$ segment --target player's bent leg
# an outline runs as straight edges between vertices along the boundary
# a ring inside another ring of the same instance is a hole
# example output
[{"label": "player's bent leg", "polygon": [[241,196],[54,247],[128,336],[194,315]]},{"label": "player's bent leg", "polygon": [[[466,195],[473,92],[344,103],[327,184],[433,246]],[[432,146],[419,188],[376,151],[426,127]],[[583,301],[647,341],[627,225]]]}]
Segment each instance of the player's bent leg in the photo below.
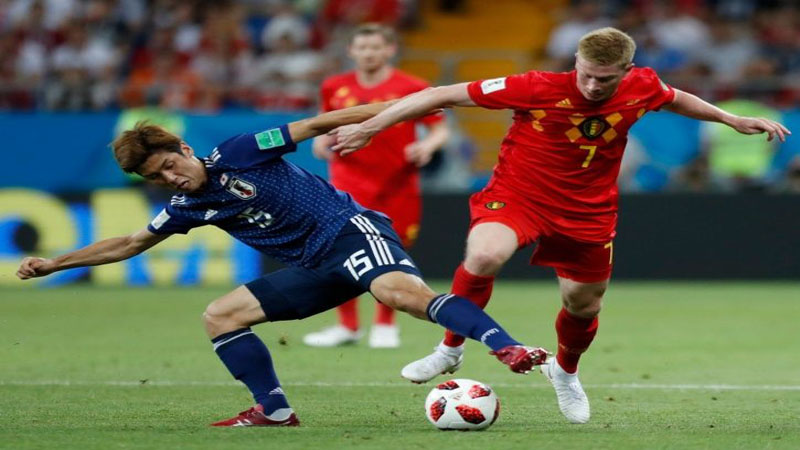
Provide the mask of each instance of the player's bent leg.
[{"label": "player's bent leg", "polygon": [[408,313],[420,319],[427,319],[483,343],[492,349],[491,353],[516,373],[527,373],[536,365],[542,364],[548,352],[540,348],[525,347],[513,338],[488,315],[467,299],[452,294],[436,295],[418,276],[398,271],[383,274],[375,278],[371,283],[370,290],[378,300],[394,308]]},{"label": "player's bent leg", "polygon": [[559,283],[563,306],[573,316],[589,319],[596,317],[600,312],[602,308],[602,302],[604,294],[608,286],[609,280],[605,280],[591,283],[580,282],[559,276]]},{"label": "player's bent leg", "polygon": [[256,402],[255,406],[229,419],[213,423],[212,426],[299,426],[299,421],[287,401],[274,369],[269,351],[263,343],[251,330],[250,326],[267,320],[260,303],[246,287],[242,286],[214,301],[207,308],[203,316],[206,329],[216,353],[233,376],[244,383],[251,392]]},{"label": "player's bent leg", "polygon": [[[452,293],[467,298],[482,309],[487,305],[491,295],[495,275],[513,254],[518,247],[519,239],[516,232],[510,227],[498,222],[484,222],[474,226],[468,233],[465,259],[455,272],[452,287]],[[465,338],[448,330],[445,335],[441,345],[451,352],[462,352]],[[434,357],[438,352],[434,352],[430,357]]]},{"label": "player's bent leg", "polygon": [[486,222],[475,225],[470,231],[467,238],[465,259],[463,265],[469,273],[479,276],[495,276],[502,267],[514,253],[517,249],[519,240],[516,232],[507,225],[497,222]]},{"label": "player's bent leg", "polygon": [[581,424],[590,421],[590,407],[589,402],[578,377],[577,366],[581,355],[589,347],[596,333],[598,322],[597,317],[602,307],[602,298],[608,284],[608,280],[590,283],[580,282],[559,276],[563,307],[557,318],[556,323],[559,347],[557,356],[541,366],[542,372],[554,387],[561,412],[572,423]]},{"label": "player's bent leg", "polygon": [[260,323],[266,322],[267,318],[259,302],[245,286],[241,286],[209,304],[203,314],[203,319],[208,336],[212,339],[221,334]]}]

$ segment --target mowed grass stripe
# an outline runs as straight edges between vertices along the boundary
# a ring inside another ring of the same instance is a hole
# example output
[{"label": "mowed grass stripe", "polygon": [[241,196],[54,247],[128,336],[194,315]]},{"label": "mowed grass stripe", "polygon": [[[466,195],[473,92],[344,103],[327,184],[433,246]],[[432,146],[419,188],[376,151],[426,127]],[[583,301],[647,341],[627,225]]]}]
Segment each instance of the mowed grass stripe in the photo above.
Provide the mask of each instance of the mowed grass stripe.
[{"label": "mowed grass stripe", "polygon": [[[46,380],[18,381],[0,381],[0,386],[61,386],[65,387],[76,386],[96,386],[129,387],[153,386],[160,387],[240,387],[242,383],[230,381],[178,381],[162,380],[130,381],[118,380],[100,381]],[[740,391],[800,391],[800,385],[740,385],[718,384],[657,384],[635,383],[616,383],[612,384],[584,384],[585,389],[620,389],[687,390]],[[282,384],[286,386],[301,387],[345,388],[349,387],[364,388],[374,387],[383,388],[416,388],[417,386],[406,383],[392,382],[320,382],[287,382]],[[490,383],[494,388],[520,388],[549,389],[550,385],[541,385],[522,383]],[[434,386],[435,382],[429,385]]]},{"label": "mowed grass stripe", "polygon": [[[0,386],[108,386],[128,387],[145,386],[172,387],[211,386],[242,386],[238,381],[176,381],[164,380],[128,381],[120,380],[98,381],[62,380],[42,380],[24,381],[0,381]],[[709,391],[800,391],[800,385],[747,385],[725,384],[659,384],[637,383],[614,383],[610,384],[583,384],[585,389],[657,389],[667,391],[684,391],[688,390]],[[368,388],[372,387],[387,388],[416,388],[417,386],[408,383],[376,382],[318,381],[314,382],[290,381],[283,386],[340,388],[347,387]],[[515,383],[490,383],[494,388],[518,388],[549,389],[550,385],[543,384]],[[436,386],[433,382],[429,386]]]}]

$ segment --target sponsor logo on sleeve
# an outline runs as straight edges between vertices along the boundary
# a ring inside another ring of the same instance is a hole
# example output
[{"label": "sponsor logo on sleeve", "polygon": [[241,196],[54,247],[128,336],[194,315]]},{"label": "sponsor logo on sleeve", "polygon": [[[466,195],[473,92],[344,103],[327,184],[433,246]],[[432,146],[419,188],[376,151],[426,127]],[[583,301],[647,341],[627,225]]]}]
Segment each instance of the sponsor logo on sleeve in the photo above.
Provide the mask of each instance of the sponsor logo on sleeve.
[{"label": "sponsor logo on sleeve", "polygon": [[274,128],[255,134],[256,141],[259,149],[264,150],[280,147],[285,145],[285,141],[280,129],[278,128]]},{"label": "sponsor logo on sleeve", "polygon": [[499,78],[485,80],[480,83],[482,93],[485,95],[498,91],[502,90],[506,88],[506,78],[505,77]]},{"label": "sponsor logo on sleeve", "polygon": [[166,211],[166,209],[163,209],[153,220],[150,225],[155,229],[161,229],[159,228],[165,224],[171,217],[170,216]]}]

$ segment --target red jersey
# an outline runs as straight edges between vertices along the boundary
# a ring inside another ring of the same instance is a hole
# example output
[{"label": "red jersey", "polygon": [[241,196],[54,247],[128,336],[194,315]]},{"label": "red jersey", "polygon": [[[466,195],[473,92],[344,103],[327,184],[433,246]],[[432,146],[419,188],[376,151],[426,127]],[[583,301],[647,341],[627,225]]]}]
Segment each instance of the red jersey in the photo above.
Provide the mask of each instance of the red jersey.
[{"label": "red jersey", "polygon": [[648,111],[657,110],[674,99],[674,90],[660,80],[654,71],[648,68],[634,68],[621,82],[616,93],[604,102],[592,102],[585,99],[578,89],[576,72],[558,73],[534,71],[502,78],[472,82],[468,86],[469,95],[477,105],[492,109],[508,108],[515,111],[512,125],[503,141],[490,184],[498,184],[516,192],[532,202],[538,214],[558,232],[581,241],[592,242],[608,242],[615,234],[618,191],[616,182],[630,127]]},{"label": "red jersey", "polygon": [[[420,196],[419,175],[416,166],[406,160],[404,150],[407,145],[416,141],[415,124],[419,121],[429,126],[444,119],[442,114],[424,116],[416,121],[407,121],[399,123],[375,135],[369,145],[358,151],[343,157],[336,153],[330,163],[330,180],[335,186],[352,194],[357,201],[369,208],[379,208],[398,196]],[[390,77],[378,85],[367,87],[360,85],[354,72],[348,72],[330,77],[323,81],[321,88],[321,107],[324,112],[364,104],[386,101],[400,98],[428,87],[426,82],[394,68]]]}]

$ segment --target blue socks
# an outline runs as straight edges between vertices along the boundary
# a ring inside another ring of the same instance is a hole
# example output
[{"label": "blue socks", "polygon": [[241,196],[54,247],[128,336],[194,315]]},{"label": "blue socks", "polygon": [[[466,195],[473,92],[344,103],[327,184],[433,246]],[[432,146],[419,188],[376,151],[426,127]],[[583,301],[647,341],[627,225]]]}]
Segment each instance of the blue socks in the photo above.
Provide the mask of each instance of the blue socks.
[{"label": "blue socks", "polygon": [[212,339],[214,350],[233,376],[244,383],[248,387],[257,403],[263,405],[265,416],[281,408],[290,408],[274,369],[270,354],[267,348],[259,338],[254,334],[250,328],[244,328],[223,334]]},{"label": "blue socks", "polygon": [[444,294],[434,298],[427,307],[428,318],[433,322],[437,323],[458,334],[481,342],[495,351],[499,350],[509,345],[522,345],[515,340],[479,307],[465,298],[451,294]]}]

